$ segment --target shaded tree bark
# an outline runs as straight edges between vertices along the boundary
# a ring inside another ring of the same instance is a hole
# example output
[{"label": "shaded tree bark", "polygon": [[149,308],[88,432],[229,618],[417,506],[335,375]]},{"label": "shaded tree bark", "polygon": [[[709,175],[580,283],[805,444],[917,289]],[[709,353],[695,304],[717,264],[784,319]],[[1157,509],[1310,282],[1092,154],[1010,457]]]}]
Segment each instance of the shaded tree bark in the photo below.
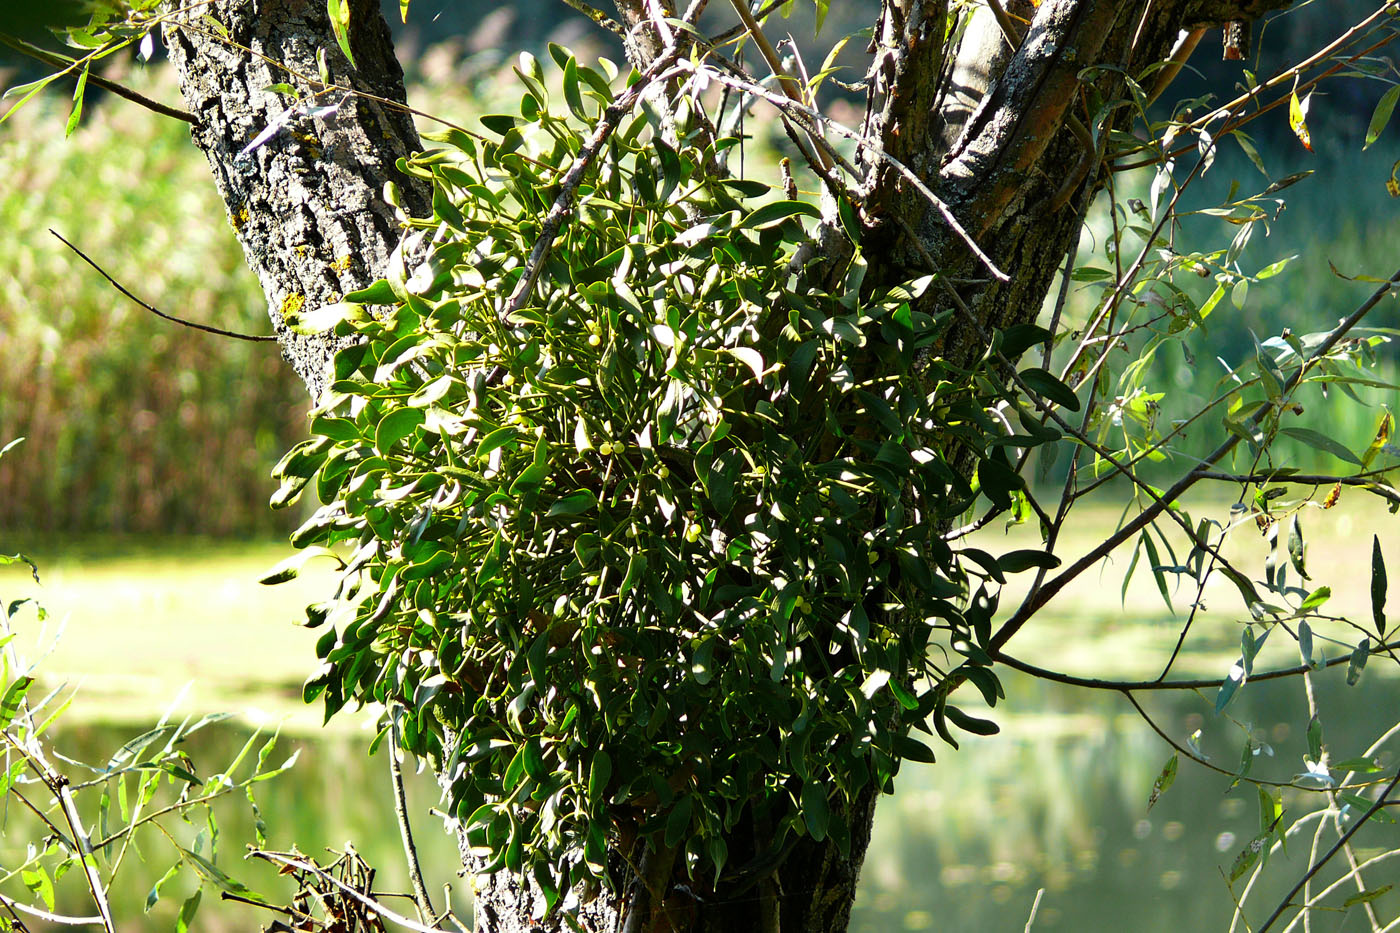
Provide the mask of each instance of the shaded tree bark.
[{"label": "shaded tree bark", "polygon": [[[1101,155],[1085,136],[1108,133],[1084,107],[1083,82],[1091,82],[1106,100],[1121,96],[1124,72],[1134,74],[1169,57],[1183,30],[1262,14],[1287,0],[1048,0],[1005,5],[1030,23],[1006,36],[994,16],[978,15],[945,59],[946,0],[883,0],[876,29],[862,165],[866,176],[859,180],[872,288],[935,270],[955,284],[977,323],[962,321],[950,333],[941,351],[954,363],[969,363],[984,353],[982,330],[1035,319],[1059,265],[1080,231],[1082,205],[1102,182]],[[335,343],[288,331],[284,312],[332,301],[382,275],[400,236],[396,212],[382,200],[384,182],[398,181],[409,213],[428,213],[426,192],[394,170],[394,161],[420,145],[408,115],[388,104],[331,92],[300,108],[266,86],[286,81],[309,100],[317,91],[320,52],[333,82],[402,103],[402,77],[376,2],[354,0],[351,36],[358,69],[351,70],[332,39],[323,0],[217,0],[206,8],[229,36],[194,14],[166,33],[189,109],[198,117],[194,140],[206,152],[248,259],[263,285],[285,354],[316,397]],[[640,878],[617,898],[578,892],[584,929],[638,932],[671,930],[824,933],[846,928],[874,812],[875,792],[867,789],[854,806],[850,854],[804,836],[774,856],[771,829],[754,820],[736,830],[729,846],[735,873],[704,892],[692,889],[674,852],[629,853]],[[565,929],[561,921],[546,920],[539,892],[502,873],[477,882],[477,929],[494,933]],[[628,49],[640,66],[661,49],[643,0],[617,0],[620,19],[633,33]],[[941,199],[1009,281],[997,281],[927,198],[876,149],[898,160]],[[1108,118],[1121,129],[1131,123],[1132,113],[1122,108]],[[924,297],[934,311],[948,300],[934,289]],[[340,103],[334,115],[315,110]]]}]

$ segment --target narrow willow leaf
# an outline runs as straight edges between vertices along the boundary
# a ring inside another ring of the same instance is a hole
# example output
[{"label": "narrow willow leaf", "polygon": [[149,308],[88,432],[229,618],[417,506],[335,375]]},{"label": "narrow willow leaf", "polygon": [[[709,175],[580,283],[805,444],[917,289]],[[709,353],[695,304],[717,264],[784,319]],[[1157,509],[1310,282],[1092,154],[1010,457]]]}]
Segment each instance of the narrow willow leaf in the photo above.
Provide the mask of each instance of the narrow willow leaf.
[{"label": "narrow willow leaf", "polygon": [[8,686],[2,700],[0,700],[0,728],[7,727],[14,719],[18,712],[20,705],[34,681],[33,677],[25,676],[20,676]]},{"label": "narrow willow leaf", "polygon": [[1291,520],[1287,545],[1291,564],[1303,580],[1310,580],[1305,568],[1306,546],[1299,516],[1295,513]]},{"label": "narrow willow leaf", "polygon": [[1286,427],[1278,429],[1280,434],[1293,438],[1313,448],[1327,453],[1346,462],[1361,466],[1361,459],[1339,442],[1319,432],[1304,428]]},{"label": "narrow willow leaf", "polygon": [[80,121],[83,107],[86,86],[90,66],[90,62],[85,64],[76,84],[71,112],[66,124],[65,133],[65,138],[70,137],[77,127]]},{"label": "narrow willow leaf", "polygon": [[357,67],[351,50],[349,38],[350,12],[350,0],[327,0],[327,11],[334,35],[341,49],[352,68]]},{"label": "narrow willow leaf", "polygon": [[1346,682],[1348,686],[1354,686],[1359,680],[1368,659],[1370,643],[1369,638],[1363,637],[1351,655],[1346,676]]},{"label": "narrow willow leaf", "polygon": [[1310,93],[1300,100],[1295,92],[1291,92],[1289,102],[1289,125],[1304,148],[1311,152],[1313,150],[1310,133],[1306,122],[1306,118],[1311,98]]},{"label": "narrow willow leaf", "polygon": [[1376,626],[1378,637],[1384,638],[1386,623],[1384,609],[1387,592],[1387,577],[1378,535],[1373,536],[1372,567],[1370,590],[1373,619]]},{"label": "narrow willow leaf", "polygon": [[1230,884],[1237,880],[1252,868],[1269,842],[1271,832],[1266,832],[1254,837],[1238,855],[1233,864],[1228,877]]},{"label": "narrow willow leaf", "polygon": [[[1345,910],[1357,905],[1370,902],[1391,890],[1395,885],[1387,884],[1380,887],[1368,889],[1351,896],[1344,901],[1342,909]],[[1400,90],[1400,86],[1396,86],[1393,90]]]},{"label": "narrow willow leaf", "polygon": [[1367,148],[1377,140],[1389,122],[1397,102],[1400,98],[1400,84],[1393,86],[1384,93],[1378,102],[1370,120],[1363,145],[1363,150]]},{"label": "narrow willow leaf", "polygon": [[1149,812],[1158,800],[1172,785],[1176,777],[1179,760],[1178,754],[1173,753],[1155,780],[1149,798],[1147,808]]}]

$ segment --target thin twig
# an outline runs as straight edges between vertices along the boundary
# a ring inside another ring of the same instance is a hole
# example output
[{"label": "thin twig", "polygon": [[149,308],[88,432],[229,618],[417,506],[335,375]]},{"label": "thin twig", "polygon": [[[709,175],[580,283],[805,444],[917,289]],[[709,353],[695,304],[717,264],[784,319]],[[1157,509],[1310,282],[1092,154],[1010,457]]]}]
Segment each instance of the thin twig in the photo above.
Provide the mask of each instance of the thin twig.
[{"label": "thin twig", "polygon": [[16,910],[45,921],[58,924],[74,926],[88,926],[101,924],[105,921],[99,916],[91,916],[83,917],[62,915],[46,911],[42,909],[26,905],[0,893],[0,903],[8,909]]},{"label": "thin twig", "polygon": [[[1032,599],[1025,601],[993,636],[990,647],[993,652],[1000,649],[1033,615],[1071,581],[1105,557],[1168,509],[1168,503],[1174,502],[1201,479],[1201,475],[1226,456],[1241,440],[1240,435],[1233,434],[1202,460],[1201,464],[1181,478],[1136,516],[1066,569],[1044,584]],[[1291,392],[1301,380],[1309,364],[1321,359],[1385,297],[1400,283],[1400,268],[1365,301],[1339,323],[1313,352],[1306,363],[1290,377],[1283,389],[1283,394]],[[1253,424],[1261,421],[1272,406],[1272,402],[1263,402],[1257,407],[1250,420]]]},{"label": "thin twig", "polygon": [[579,152],[573,165],[561,180],[559,193],[541,226],[541,230],[520,278],[501,315],[504,320],[525,306],[544,267],[553,244],[567,218],[572,214],[575,195],[589,166],[624,115],[628,114],[649,85],[662,77],[680,55],[681,49],[677,44],[653,61],[641,78],[606,108],[591,137]]},{"label": "thin twig", "polygon": [[1293,782],[1282,782],[1248,777],[1217,765],[1174,740],[1166,731],[1157,724],[1128,690],[1121,693],[1135,709],[1146,724],[1165,742],[1175,751],[1205,768],[1238,781],[1242,780],[1257,786],[1282,788],[1286,787],[1301,790],[1320,790],[1320,788],[1312,788]]},{"label": "thin twig", "polygon": [[[198,119],[190,112],[173,107],[147,97],[119,83],[88,72],[87,83],[108,91],[156,113],[198,126]],[[69,72],[79,63],[70,57],[50,52],[23,40],[0,32],[0,43],[5,45],[29,57],[54,67],[61,67]]]},{"label": "thin twig", "polygon": [[278,337],[272,336],[250,335],[233,332],[175,317],[163,312],[136,296],[80,249],[50,227],[49,232],[98,272],[116,289],[133,302],[162,319],[194,329],[225,337],[252,342],[276,342]]},{"label": "thin twig", "polygon": [[382,918],[416,933],[442,933],[440,928],[428,927],[398,913],[341,881],[314,863],[275,852],[257,849],[250,849],[250,856],[310,873],[331,884],[354,900],[378,913]]},{"label": "thin twig", "polygon": [[[796,103],[805,105],[809,103],[802,92],[802,86],[783,66],[779,55],[748,7],[747,0],[731,0],[732,5],[761,53],[786,96]],[[814,139],[818,159],[825,170],[829,172],[833,167],[832,161],[820,144]]]},{"label": "thin twig", "polygon": [[597,25],[621,37],[626,37],[626,31],[622,25],[608,16],[601,10],[581,0],[563,0],[564,3],[587,17]]},{"label": "thin twig", "polygon": [[99,913],[98,919],[108,933],[116,933],[110,909],[95,861],[95,853],[90,840],[82,825],[81,817],[74,802],[69,780],[50,765],[37,745],[31,742],[23,746],[6,732],[1,733],[6,741],[19,752],[49,790],[57,799],[71,833],[72,849],[82,866],[94,903]]},{"label": "thin twig", "polygon": [[[994,660],[1011,668],[1035,677],[1070,686],[1117,691],[1149,691],[1206,689],[1220,686],[1221,678],[1201,678],[1170,680],[1157,679],[1133,681],[1113,680],[1085,677],[1040,667],[998,650],[992,654]],[[1312,668],[1303,664],[1249,675],[1248,682],[1256,682],[1297,676],[1313,669],[1323,669],[1348,663],[1352,656],[1348,654],[1320,661]],[[1400,640],[1376,646],[1375,653],[1400,648]]]},{"label": "thin twig", "polygon": [[[994,278],[1001,282],[1010,282],[1010,276],[998,268],[957,219],[947,204],[934,194],[924,181],[901,161],[885,152],[878,142],[873,142],[810,107],[769,91],[751,82],[732,77],[708,68],[705,73],[708,78],[762,98],[781,111],[790,110],[803,115],[820,127],[852,140],[861,148],[871,151],[876,157],[890,165],[901,175],[938,211],[950,228]],[[688,62],[680,62],[679,66],[696,71],[698,66]]]},{"label": "thin twig", "polygon": [[404,782],[398,756],[400,750],[398,726],[391,713],[391,746],[388,750],[391,782],[393,790],[395,814],[398,822],[415,901],[422,921],[431,923],[436,914],[426,889],[408,815]]},{"label": "thin twig", "polygon": [[1258,933],[1265,933],[1289,906],[1296,895],[1350,840],[1363,825],[1386,805],[1386,799],[1389,794],[1400,782],[1400,771],[1393,777],[1373,803],[1320,859],[1316,860],[1304,875],[1282,899],[1273,912],[1259,929]]}]

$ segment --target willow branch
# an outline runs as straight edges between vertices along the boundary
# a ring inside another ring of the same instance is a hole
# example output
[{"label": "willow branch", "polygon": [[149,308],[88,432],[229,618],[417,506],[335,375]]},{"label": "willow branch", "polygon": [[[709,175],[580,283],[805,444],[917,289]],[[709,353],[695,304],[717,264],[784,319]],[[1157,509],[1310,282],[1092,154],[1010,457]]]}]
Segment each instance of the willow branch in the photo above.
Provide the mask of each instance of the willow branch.
[{"label": "willow branch", "polygon": [[[89,72],[86,83],[108,91],[158,114],[196,125],[199,121],[192,113],[153,100],[119,83]],[[48,51],[16,37],[0,32],[0,43],[22,54],[51,66],[71,70],[77,63],[72,58]]]},{"label": "willow branch", "polygon": [[1400,770],[1395,777],[1390,780],[1370,808],[1368,808],[1322,857],[1315,861],[1305,874],[1283,898],[1273,912],[1259,928],[1257,933],[1265,933],[1280,917],[1289,906],[1296,895],[1350,840],[1363,825],[1386,805],[1386,798],[1400,782]]},{"label": "willow branch", "polygon": [[[1170,487],[1150,505],[1068,568],[1043,585],[1033,597],[1025,601],[994,635],[989,650],[995,654],[1041,608],[1071,581],[1101,560],[1153,521],[1207,472],[1237,446],[1241,439],[1239,435],[1232,434],[1194,468]],[[1286,394],[1296,388],[1310,364],[1325,357],[1370,311],[1400,283],[1400,268],[1365,301],[1339,323],[1315,349],[1303,366],[1288,379],[1282,391]],[[1271,408],[1271,402],[1262,402],[1254,412],[1250,421],[1257,424]]]},{"label": "willow branch", "polygon": [[[1000,651],[991,654],[995,661],[1031,676],[1069,686],[1123,692],[1207,689],[1220,686],[1221,678],[1201,678],[1170,680],[1155,679],[1151,680],[1127,681],[1085,677],[1040,667]],[[1301,675],[1314,669],[1324,669],[1350,662],[1350,653],[1318,662],[1313,668],[1303,664],[1249,675],[1246,682],[1266,681]],[[1400,648],[1400,640],[1379,645],[1374,649],[1375,653]]]},{"label": "willow branch", "polygon": [[139,298],[117,280],[85,253],[60,234],[50,228],[49,232],[100,274],[123,295],[139,306],[165,320],[187,327],[220,336],[252,342],[276,342],[276,336],[250,335],[229,331],[179,318],[165,313]]}]

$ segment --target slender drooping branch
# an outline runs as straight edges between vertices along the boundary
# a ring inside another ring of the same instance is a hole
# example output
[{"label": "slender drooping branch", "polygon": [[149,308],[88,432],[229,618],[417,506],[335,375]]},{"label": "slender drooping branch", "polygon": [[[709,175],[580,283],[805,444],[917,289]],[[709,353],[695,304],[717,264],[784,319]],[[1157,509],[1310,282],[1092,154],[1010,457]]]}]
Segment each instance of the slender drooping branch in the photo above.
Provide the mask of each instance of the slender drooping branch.
[{"label": "slender drooping branch", "polygon": [[1288,907],[1297,894],[1343,847],[1347,845],[1356,832],[1387,804],[1387,798],[1400,782],[1400,770],[1386,785],[1372,805],[1356,819],[1353,824],[1322,857],[1315,861],[1289,892],[1285,895],[1272,913],[1258,929],[1257,933],[1266,933]]},{"label": "slender drooping branch", "polygon": [[[89,72],[86,79],[87,83],[112,93],[158,114],[192,124],[197,123],[197,118],[188,111],[173,107],[147,97],[119,83]],[[64,68],[66,72],[72,70],[80,63],[72,58],[54,53],[7,34],[0,33],[0,43],[31,58],[54,67]]]},{"label": "slender drooping branch", "polygon": [[225,337],[252,342],[277,342],[276,336],[250,335],[229,331],[179,318],[161,311],[138,297],[117,280],[95,261],[71,242],[51,228],[49,232],[100,274],[123,295],[142,308],[163,319],[190,328]]},{"label": "slender drooping branch", "polygon": [[[989,651],[994,654],[1037,612],[1067,584],[1111,553],[1123,543],[1156,519],[1173,502],[1192,487],[1240,442],[1240,435],[1232,434],[1190,471],[1104,541],[1042,586],[1033,597],[1023,603],[994,635],[989,645]],[[1295,388],[1310,364],[1325,357],[1368,313],[1400,283],[1400,268],[1365,301],[1339,323],[1315,349],[1303,366],[1289,378],[1280,392],[1285,395]],[[1272,406],[1267,400],[1257,407],[1250,420],[1256,424],[1263,419]]]},{"label": "slender drooping branch", "polygon": [[[995,661],[1034,677],[1070,686],[1119,692],[1133,692],[1207,689],[1220,686],[1220,678],[1199,678],[1168,680],[1159,679],[1130,681],[1085,677],[1040,667],[1000,651],[991,655]],[[1324,669],[1347,663],[1351,660],[1351,654],[1321,660],[1311,667],[1303,664],[1249,675],[1248,682],[1258,682],[1302,675],[1310,670]],[[1400,640],[1376,645],[1373,654],[1400,648]]]}]

